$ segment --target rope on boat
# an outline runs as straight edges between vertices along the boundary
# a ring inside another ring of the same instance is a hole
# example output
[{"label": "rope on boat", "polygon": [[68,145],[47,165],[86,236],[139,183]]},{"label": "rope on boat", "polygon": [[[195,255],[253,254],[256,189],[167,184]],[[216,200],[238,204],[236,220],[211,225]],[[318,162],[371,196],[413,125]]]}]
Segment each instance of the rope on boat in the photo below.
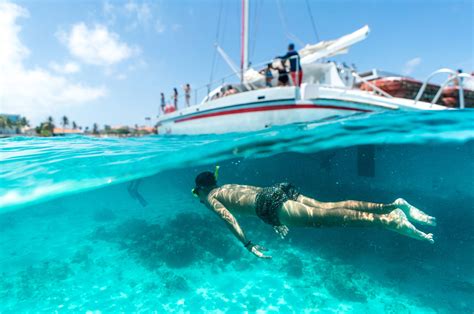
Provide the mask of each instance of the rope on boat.
[{"label": "rope on boat", "polygon": [[223,0],[221,0],[220,5],[218,17],[216,32],[215,41],[215,45],[213,57],[211,67],[211,69],[209,81],[209,86],[210,86],[213,80],[214,71],[215,67],[217,52],[217,45],[219,40],[221,21],[223,6]]},{"label": "rope on boat", "polygon": [[320,39],[319,34],[317,30],[316,24],[315,24],[313,16],[310,5],[309,4],[308,0],[305,0],[306,4],[310,18],[313,30],[315,34],[316,39],[319,43],[320,41]]},{"label": "rope on boat", "polygon": [[282,11],[280,0],[278,0],[276,1],[280,19],[281,23],[282,24],[285,31],[285,34],[287,38],[298,43],[300,46],[304,46],[304,42],[302,41],[295,35],[290,32],[289,32],[285,18],[283,14],[283,9]]}]

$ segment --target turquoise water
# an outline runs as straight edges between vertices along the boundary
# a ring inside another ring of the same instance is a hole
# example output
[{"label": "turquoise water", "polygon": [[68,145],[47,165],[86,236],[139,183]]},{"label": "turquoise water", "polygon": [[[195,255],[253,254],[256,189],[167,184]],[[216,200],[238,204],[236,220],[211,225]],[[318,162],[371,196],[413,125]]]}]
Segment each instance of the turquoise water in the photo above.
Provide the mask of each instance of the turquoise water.
[{"label": "turquoise water", "polygon": [[[261,132],[198,136],[155,136],[127,139],[82,137],[1,139],[0,194],[0,312],[160,312],[223,312],[422,313],[472,313],[474,309],[473,209],[474,205],[474,111],[429,112],[366,114],[345,118],[268,129]],[[216,164],[221,165],[220,182],[265,186],[284,181],[295,183],[304,194],[323,201],[355,199],[388,203],[401,196],[438,219],[438,227],[420,227],[435,234],[435,244],[431,245],[376,228],[352,228],[292,229],[285,240],[280,240],[270,227],[257,219],[238,218],[248,237],[270,249],[273,260],[259,260],[242,248],[218,218],[200,204],[190,193],[196,174],[204,170],[213,170]],[[137,185],[145,203],[127,193],[131,183]]]}]

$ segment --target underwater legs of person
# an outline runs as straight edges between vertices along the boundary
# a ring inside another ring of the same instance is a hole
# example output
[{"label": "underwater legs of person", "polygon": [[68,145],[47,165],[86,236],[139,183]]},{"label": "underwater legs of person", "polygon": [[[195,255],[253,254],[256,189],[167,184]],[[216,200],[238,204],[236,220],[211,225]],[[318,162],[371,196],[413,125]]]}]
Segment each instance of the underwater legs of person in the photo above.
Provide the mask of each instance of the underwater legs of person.
[{"label": "underwater legs of person", "polygon": [[337,202],[321,202],[300,194],[297,201],[307,206],[330,210],[334,208],[343,208],[358,211],[379,214],[390,214],[393,210],[398,209],[402,210],[406,216],[421,224],[435,226],[436,224],[436,218],[428,215],[422,211],[411,205],[403,199],[399,198],[392,203],[387,204],[381,203],[376,203],[350,200]]},{"label": "underwater legs of person", "polygon": [[127,185],[127,190],[130,196],[134,199],[138,201],[141,205],[141,206],[145,207],[149,204],[148,203],[143,197],[138,190],[139,187],[141,183],[141,180],[139,179],[129,183],[128,187]]},{"label": "underwater legs of person", "polygon": [[380,226],[396,232],[419,240],[424,240],[434,244],[433,234],[427,234],[419,230],[410,222],[405,214],[402,210],[397,208],[386,214],[378,214],[371,212],[359,211],[346,208],[324,208],[312,207],[299,202],[289,200],[284,203],[280,209],[279,216],[281,223],[287,226],[307,227],[340,226]]}]

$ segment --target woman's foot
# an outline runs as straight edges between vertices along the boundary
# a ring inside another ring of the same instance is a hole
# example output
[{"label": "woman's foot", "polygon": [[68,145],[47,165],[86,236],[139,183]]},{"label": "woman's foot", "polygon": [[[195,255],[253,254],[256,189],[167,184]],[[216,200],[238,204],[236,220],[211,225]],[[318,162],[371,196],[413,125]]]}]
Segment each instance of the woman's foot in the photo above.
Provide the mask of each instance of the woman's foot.
[{"label": "woman's foot", "polygon": [[423,225],[436,226],[436,218],[428,215],[410,204],[405,200],[401,198],[396,199],[393,204],[395,205],[403,211],[409,219],[411,219],[410,218],[419,223]]},{"label": "woman's foot", "polygon": [[415,239],[429,242],[432,244],[434,243],[433,234],[431,233],[427,234],[417,229],[414,225],[410,223],[405,214],[401,209],[394,209],[391,213],[387,215],[388,221],[387,228],[403,235],[408,236]]}]

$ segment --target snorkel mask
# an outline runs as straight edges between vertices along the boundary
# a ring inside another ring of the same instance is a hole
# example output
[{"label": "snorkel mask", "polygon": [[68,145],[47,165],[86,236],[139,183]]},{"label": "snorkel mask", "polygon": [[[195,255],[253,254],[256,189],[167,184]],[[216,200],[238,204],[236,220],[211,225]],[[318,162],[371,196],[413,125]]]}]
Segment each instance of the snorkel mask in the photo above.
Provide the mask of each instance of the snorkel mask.
[{"label": "snorkel mask", "polygon": [[211,172],[203,172],[198,175],[195,180],[196,184],[195,189],[194,187],[191,191],[194,197],[199,197],[198,194],[201,189],[210,186],[216,185],[218,177],[218,172],[220,167],[217,164],[213,175]]}]

